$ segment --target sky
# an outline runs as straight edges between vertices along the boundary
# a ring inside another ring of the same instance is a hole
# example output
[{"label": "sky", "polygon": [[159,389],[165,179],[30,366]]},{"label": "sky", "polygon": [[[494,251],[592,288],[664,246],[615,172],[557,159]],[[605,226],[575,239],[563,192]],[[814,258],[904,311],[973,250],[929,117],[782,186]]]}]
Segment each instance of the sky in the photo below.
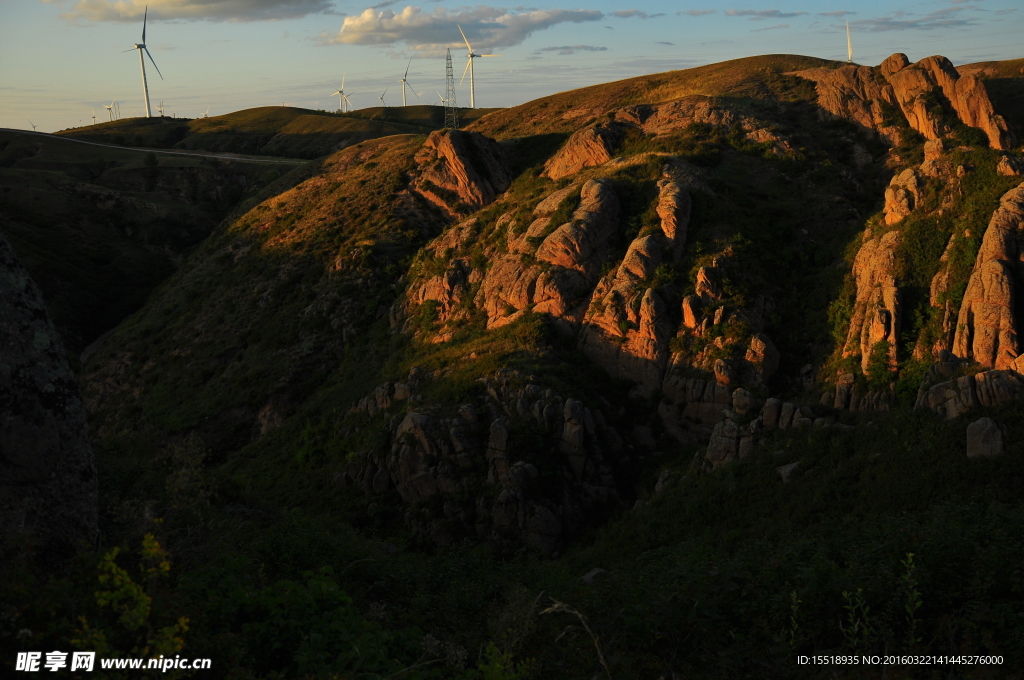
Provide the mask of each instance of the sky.
[{"label": "sky", "polygon": [[355,108],[379,105],[382,93],[387,106],[401,105],[401,78],[408,66],[409,103],[436,103],[445,86],[444,53],[451,47],[460,107],[469,105],[469,78],[458,84],[468,57],[457,26],[462,26],[476,53],[501,55],[475,60],[476,102],[481,108],[515,105],[546,95],[593,84],[760,54],[787,53],[846,60],[845,21],[849,22],[856,63],[876,65],[893,52],[905,52],[912,61],[938,53],[958,64],[1024,57],[1024,4],[1019,0],[819,0],[815,2],[749,2],[600,0],[576,6],[561,0],[540,0],[529,5],[467,4],[445,0],[384,0],[373,6],[353,0],[0,0],[0,127],[54,131],[108,119],[104,106],[118,100],[122,117],[144,115],[139,57],[132,45],[141,41],[143,15],[148,4],[147,46],[164,79],[146,62],[153,113],[163,101],[165,115],[183,117],[213,116],[251,107],[282,104],[314,109],[337,110],[339,97],[331,97],[346,76],[345,90]]}]

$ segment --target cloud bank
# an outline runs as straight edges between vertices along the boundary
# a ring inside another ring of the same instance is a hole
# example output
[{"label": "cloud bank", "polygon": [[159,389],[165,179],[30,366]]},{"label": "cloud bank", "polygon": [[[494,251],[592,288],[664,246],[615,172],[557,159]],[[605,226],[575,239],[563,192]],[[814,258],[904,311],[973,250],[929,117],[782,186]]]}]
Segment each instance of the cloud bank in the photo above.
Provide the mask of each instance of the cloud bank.
[{"label": "cloud bank", "polygon": [[561,23],[582,23],[604,19],[603,13],[595,10],[527,10],[517,12],[498,7],[480,6],[452,11],[439,7],[430,12],[424,12],[419,7],[407,6],[399,14],[387,9],[380,11],[370,8],[355,16],[346,17],[338,34],[320,36],[319,42],[326,44],[389,45],[404,43],[414,51],[435,52],[440,48],[461,44],[460,26],[475,49],[514,46],[520,44],[531,34]]}]

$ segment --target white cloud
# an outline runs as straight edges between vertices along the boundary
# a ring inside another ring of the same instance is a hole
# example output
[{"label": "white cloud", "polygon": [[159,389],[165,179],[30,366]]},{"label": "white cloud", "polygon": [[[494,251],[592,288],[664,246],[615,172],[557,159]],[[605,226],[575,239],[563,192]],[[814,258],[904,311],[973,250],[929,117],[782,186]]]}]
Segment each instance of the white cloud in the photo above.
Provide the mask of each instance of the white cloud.
[{"label": "white cloud", "polygon": [[475,49],[513,46],[520,44],[532,33],[562,23],[580,23],[599,20],[605,16],[597,10],[541,10],[533,9],[517,12],[498,7],[480,6],[453,11],[440,7],[429,13],[408,5],[399,14],[385,8],[382,12],[369,7],[359,15],[347,17],[338,33],[321,35],[319,41],[323,44],[341,43],[345,44],[382,45],[405,43],[412,51],[435,52],[444,47],[462,44],[459,25]]},{"label": "white cloud", "polygon": [[695,17],[702,16],[718,12],[712,9],[702,10],[692,9],[684,12],[680,11],[676,12],[677,15],[687,15]]},{"label": "white cloud", "polygon": [[797,12],[783,12],[779,10],[743,10],[731,9],[726,11],[726,16],[743,16],[750,17],[751,20],[761,20],[787,18],[803,15],[808,13],[803,11]]},{"label": "white cloud", "polygon": [[[63,17],[70,20],[130,22],[141,21],[148,5],[149,19],[184,20],[235,21],[241,22],[297,18],[316,13],[334,13],[332,0],[76,0]],[[44,0],[44,2],[54,2],[57,0]]]},{"label": "white cloud", "polygon": [[642,19],[650,19],[665,16],[665,13],[648,14],[643,11],[635,9],[630,10],[621,10],[611,13],[618,18],[629,18],[636,17]]}]

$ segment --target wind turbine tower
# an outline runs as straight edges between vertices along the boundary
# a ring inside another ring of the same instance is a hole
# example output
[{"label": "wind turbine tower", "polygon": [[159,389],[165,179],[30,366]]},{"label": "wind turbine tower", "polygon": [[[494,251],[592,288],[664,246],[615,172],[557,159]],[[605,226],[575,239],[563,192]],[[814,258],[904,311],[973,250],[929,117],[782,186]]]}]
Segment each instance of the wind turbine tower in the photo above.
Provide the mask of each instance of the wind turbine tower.
[{"label": "wind turbine tower", "polygon": [[460,31],[468,49],[468,60],[466,68],[460,81],[460,85],[464,82],[467,71],[470,76],[470,93],[471,97],[470,104],[470,108],[475,108],[475,85],[474,80],[473,59],[481,57],[498,57],[502,55],[487,55],[475,54],[460,25],[458,25]]},{"label": "wind turbine tower", "polygon": [[848,63],[853,63],[852,57],[853,55],[852,44],[850,34],[849,23],[846,19],[846,30],[848,53]]},{"label": "wind turbine tower", "polygon": [[92,116],[92,124],[95,125],[96,123],[96,117],[95,112],[93,109]]},{"label": "wind turbine tower", "polygon": [[33,129],[33,132],[35,132],[37,127],[39,127],[35,124],[31,122],[33,121],[29,120],[29,122]]},{"label": "wind turbine tower", "polygon": [[148,5],[144,14],[144,22],[142,34],[142,41],[134,45],[132,49],[139,52],[145,103],[146,117],[151,117],[151,110],[145,66],[145,61],[143,53],[148,57],[162,80],[162,76],[145,43],[146,31],[146,25],[148,13]]},{"label": "wind turbine tower", "polygon": [[446,96],[441,99],[444,106],[445,120],[445,128],[451,130],[458,129],[456,95],[450,49],[448,49],[446,59]]},{"label": "wind turbine tower", "polygon": [[[399,81],[402,85],[402,106],[404,107],[407,105],[406,100],[406,95],[407,77],[409,69],[411,65],[412,58],[411,57],[405,73],[402,79]],[[416,93],[414,88],[412,87],[414,95],[419,99],[418,95]]]},{"label": "wind turbine tower", "polygon": [[346,76],[348,74],[343,73],[343,81],[340,89],[330,96],[339,96],[339,111],[344,113],[346,109],[346,104],[348,105],[348,109],[350,112],[352,108],[348,97],[344,91],[344,87]]}]

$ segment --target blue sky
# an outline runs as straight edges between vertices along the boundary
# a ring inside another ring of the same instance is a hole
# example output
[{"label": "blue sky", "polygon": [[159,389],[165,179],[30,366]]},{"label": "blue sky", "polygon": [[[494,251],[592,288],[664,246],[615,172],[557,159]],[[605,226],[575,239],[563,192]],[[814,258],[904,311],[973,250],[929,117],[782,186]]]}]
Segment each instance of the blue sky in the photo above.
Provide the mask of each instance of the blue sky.
[{"label": "blue sky", "polygon": [[[512,106],[554,92],[602,82],[766,53],[793,53],[846,60],[845,21],[851,22],[855,62],[874,65],[897,50],[914,59],[941,53],[956,63],[1024,57],[1024,8],[1019,0],[969,0],[769,2],[589,2],[584,5],[545,0],[528,5],[459,3],[437,0],[368,3],[349,0],[0,0],[0,127],[29,128],[29,120],[48,132],[107,118],[103,105],[118,99],[123,117],[143,114],[138,55],[128,51],[141,37],[143,7],[149,6],[147,44],[165,79],[147,68],[152,103],[166,102],[166,115],[197,117],[208,109],[211,116],[249,107],[284,103],[310,108],[337,109],[337,98],[330,98],[347,72],[346,90],[357,108],[374,105],[385,88],[387,105],[401,104],[400,78],[411,58],[408,80],[425,103],[434,103],[444,87],[444,49],[451,46],[458,80],[467,59],[456,25],[461,24],[477,52],[503,55],[475,62],[477,106]],[[469,105],[468,79],[458,90],[459,105]]]}]

